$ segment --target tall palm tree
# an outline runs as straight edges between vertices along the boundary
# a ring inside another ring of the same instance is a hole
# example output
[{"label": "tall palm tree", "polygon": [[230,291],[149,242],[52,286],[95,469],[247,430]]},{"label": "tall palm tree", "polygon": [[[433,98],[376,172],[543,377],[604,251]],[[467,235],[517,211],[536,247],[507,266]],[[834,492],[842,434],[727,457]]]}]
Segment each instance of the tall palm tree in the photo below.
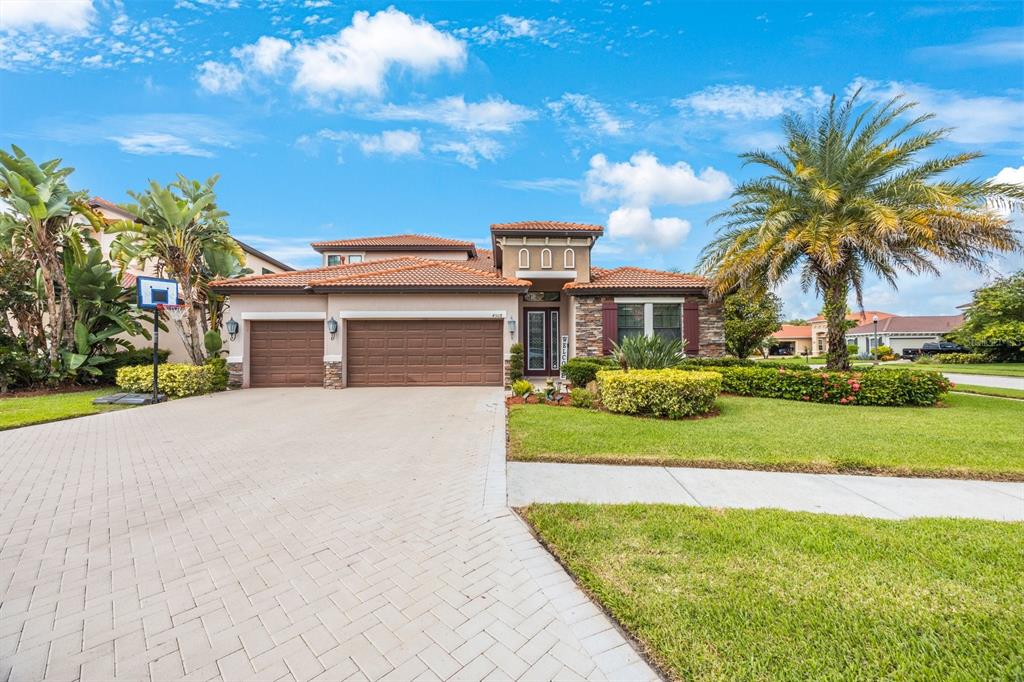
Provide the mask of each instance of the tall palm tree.
[{"label": "tall palm tree", "polygon": [[210,329],[208,281],[219,273],[210,267],[210,262],[232,261],[244,265],[244,254],[237,242],[230,236],[226,221],[227,213],[217,207],[214,186],[218,179],[215,175],[203,183],[179,175],[176,182],[164,186],[152,181],[145,192],[128,194],[137,202],[124,207],[138,219],[132,221],[121,221],[107,227],[108,231],[119,233],[111,247],[111,257],[125,265],[135,263],[142,267],[153,261],[158,274],[178,280],[182,300],[190,306],[184,327],[184,334],[191,360],[198,365],[205,361],[204,334]]},{"label": "tall palm tree", "polygon": [[913,115],[916,104],[898,96],[884,103],[858,107],[858,91],[838,105],[834,96],[829,106],[808,119],[790,114],[782,121],[787,143],[772,153],[757,151],[741,155],[746,163],[767,168],[768,175],[740,184],[733,193],[734,205],[711,219],[723,226],[701,255],[701,269],[713,277],[715,294],[722,295],[739,288],[760,292],[767,291],[798,271],[805,291],[812,285],[824,300],[828,345],[828,369],[846,369],[850,366],[845,341],[847,301],[851,288],[862,308],[865,277],[871,272],[896,289],[898,274],[940,273],[939,264],[954,263],[981,271],[989,254],[1021,249],[1019,234],[994,209],[994,203],[1019,202],[1024,196],[1022,186],[949,178],[946,173],[982,156],[972,152],[921,158],[949,134],[947,129],[921,130],[932,114]]}]

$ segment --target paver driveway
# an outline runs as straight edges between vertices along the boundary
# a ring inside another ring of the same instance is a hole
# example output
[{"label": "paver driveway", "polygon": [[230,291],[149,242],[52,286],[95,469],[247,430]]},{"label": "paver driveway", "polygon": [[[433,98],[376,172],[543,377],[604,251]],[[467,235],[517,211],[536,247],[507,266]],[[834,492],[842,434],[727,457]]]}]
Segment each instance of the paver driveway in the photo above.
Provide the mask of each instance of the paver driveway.
[{"label": "paver driveway", "polygon": [[653,674],[594,605],[580,591],[505,506],[504,420],[500,389],[471,388],[415,389],[264,389],[221,394],[0,433],[0,680],[171,679],[289,680],[294,679],[646,679]]}]

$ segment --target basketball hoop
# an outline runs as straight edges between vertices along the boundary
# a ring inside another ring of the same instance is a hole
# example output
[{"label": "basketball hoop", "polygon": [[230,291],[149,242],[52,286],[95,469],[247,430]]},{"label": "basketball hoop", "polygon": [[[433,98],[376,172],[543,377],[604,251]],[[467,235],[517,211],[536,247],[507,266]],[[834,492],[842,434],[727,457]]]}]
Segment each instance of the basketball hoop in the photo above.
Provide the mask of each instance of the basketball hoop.
[{"label": "basketball hoop", "polygon": [[156,306],[158,312],[163,312],[170,319],[174,322],[178,336],[187,349],[190,344],[186,334],[184,319],[191,307],[187,304],[169,304],[161,303]]}]

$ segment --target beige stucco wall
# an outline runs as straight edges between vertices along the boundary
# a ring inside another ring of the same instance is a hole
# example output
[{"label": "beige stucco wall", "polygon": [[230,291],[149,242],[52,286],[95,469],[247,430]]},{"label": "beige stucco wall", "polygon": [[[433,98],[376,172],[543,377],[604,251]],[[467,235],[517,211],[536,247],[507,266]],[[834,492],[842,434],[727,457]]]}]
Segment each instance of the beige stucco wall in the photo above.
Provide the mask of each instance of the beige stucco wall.
[{"label": "beige stucco wall", "polygon": [[442,319],[446,317],[471,317],[475,319],[503,319],[503,352],[506,359],[515,340],[508,332],[506,321],[510,316],[518,320],[518,295],[513,293],[487,294],[440,294],[341,294],[319,295],[240,295],[231,298],[227,317],[239,322],[240,328],[235,340],[228,340],[229,362],[242,363],[243,386],[249,385],[248,346],[248,323],[254,317],[265,319],[328,319],[334,317],[339,323],[339,331],[333,340],[324,326],[324,357],[329,361],[336,362],[344,360],[346,319]]},{"label": "beige stucco wall", "polygon": [[[539,244],[529,243],[525,245],[521,243],[506,243],[503,248],[502,261],[502,276],[515,278],[517,271],[545,271],[574,273],[572,279],[583,282],[590,282],[590,248],[586,245],[575,242],[571,245],[567,245],[565,239],[557,240],[553,239],[547,244]],[[564,266],[565,249],[571,249],[575,254],[575,267],[568,268]],[[526,249],[529,254],[529,267],[524,268],[520,267],[519,257],[521,249]],[[551,268],[542,268],[542,252],[546,249],[551,250]],[[563,282],[570,280],[563,278],[559,280]]]},{"label": "beige stucco wall", "polygon": [[388,251],[335,251],[324,251],[322,263],[327,266],[327,256],[332,255],[348,256],[353,255],[362,255],[365,261],[372,261],[388,259],[399,257],[415,257],[428,259],[462,261],[468,260],[468,253],[464,250],[440,251],[404,251],[400,250]]}]

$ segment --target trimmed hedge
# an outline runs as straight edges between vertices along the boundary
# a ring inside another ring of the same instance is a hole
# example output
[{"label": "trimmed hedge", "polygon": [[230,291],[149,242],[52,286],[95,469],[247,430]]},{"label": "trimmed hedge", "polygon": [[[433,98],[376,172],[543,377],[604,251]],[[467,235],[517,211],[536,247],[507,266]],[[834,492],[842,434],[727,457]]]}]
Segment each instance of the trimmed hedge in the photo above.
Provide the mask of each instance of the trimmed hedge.
[{"label": "trimmed hedge", "polygon": [[591,381],[595,381],[598,372],[605,369],[614,369],[619,366],[613,359],[601,357],[575,357],[566,361],[562,366],[562,370],[568,380],[576,387],[586,387]]},{"label": "trimmed hedge", "polygon": [[676,365],[679,369],[702,368],[712,368],[729,367],[746,367],[783,369],[799,371],[810,371],[811,369],[808,365],[804,365],[782,361],[762,360],[758,361],[731,357],[696,357],[684,359]]},{"label": "trimmed hedge", "polygon": [[988,356],[982,353],[947,353],[931,356],[932,360],[939,364],[983,364],[991,361]]},{"label": "trimmed hedge", "polygon": [[[163,364],[158,367],[159,390],[171,397],[183,397],[204,394],[214,390],[216,368],[211,365],[172,364]],[[145,393],[153,391],[152,365],[121,367],[117,372],[117,386],[126,391]]]},{"label": "trimmed hedge", "polygon": [[903,406],[931,406],[936,404],[943,393],[947,392],[952,384],[939,373],[909,369],[871,369],[853,372],[807,371],[788,368],[726,367],[718,370],[722,376],[722,391],[738,395],[848,405]]},{"label": "trimmed hedge", "polygon": [[677,369],[661,369],[657,370],[633,370],[626,372],[619,370],[603,370],[596,374],[602,406],[612,412],[663,417],[675,419],[704,414],[711,410],[721,389],[722,375],[716,372],[694,371],[685,371]]},{"label": "trimmed hedge", "polygon": [[[100,380],[106,383],[115,383],[117,371],[120,367],[148,364],[152,368],[152,358],[153,352],[152,348],[140,348],[136,349],[116,352],[109,356],[110,360],[99,367],[102,373]],[[171,352],[166,349],[158,349],[158,364],[166,363]]]}]

